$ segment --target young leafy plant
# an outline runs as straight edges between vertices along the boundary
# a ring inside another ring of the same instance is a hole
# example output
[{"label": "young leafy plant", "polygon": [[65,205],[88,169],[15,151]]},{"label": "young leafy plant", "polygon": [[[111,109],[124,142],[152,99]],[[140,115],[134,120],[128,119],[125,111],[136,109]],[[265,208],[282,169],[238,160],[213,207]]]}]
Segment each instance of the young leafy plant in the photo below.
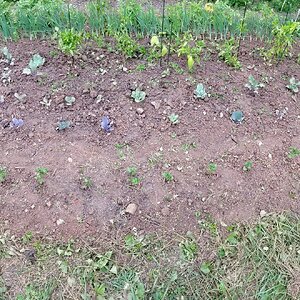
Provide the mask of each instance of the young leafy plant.
[{"label": "young leafy plant", "polygon": [[72,28],[67,30],[61,31],[57,28],[56,27],[58,39],[58,46],[60,50],[64,53],[68,55],[73,56],[78,52],[80,44],[81,44],[83,39],[83,35],[82,34],[77,32]]},{"label": "young leafy plant", "polygon": [[215,174],[217,170],[217,164],[213,163],[209,163],[208,168],[209,175],[210,174]]},{"label": "young leafy plant", "polygon": [[122,32],[115,35],[116,41],[116,46],[119,51],[123,53],[126,57],[127,58],[131,58],[136,57],[142,54],[145,54],[146,51],[144,47],[143,47],[137,42],[128,35],[130,34],[123,32]]},{"label": "young leafy plant", "polygon": [[198,248],[196,243],[191,235],[189,235],[186,239],[181,242],[180,242],[179,246],[181,254],[181,257],[185,260],[190,260],[188,261],[194,260],[197,256],[198,252]]},{"label": "young leafy plant", "polygon": [[163,172],[162,175],[165,181],[165,182],[169,183],[167,182],[172,182],[174,180],[174,176],[169,172]]},{"label": "young leafy plant", "polygon": [[67,120],[62,120],[60,121],[59,121],[57,125],[56,130],[61,131],[63,131],[71,127],[71,122]]},{"label": "young leafy plant", "polygon": [[300,154],[300,149],[299,149],[295,147],[290,147],[289,149],[288,158],[292,159],[298,157]]},{"label": "young leafy plant", "polygon": [[174,125],[178,124],[179,122],[179,116],[174,113],[172,113],[172,114],[168,116],[170,122]]},{"label": "young leafy plant", "polygon": [[35,170],[35,178],[37,182],[39,185],[43,185],[45,181],[45,177],[48,173],[48,169],[43,167],[40,167]]},{"label": "young leafy plant", "polygon": [[243,171],[245,171],[246,172],[251,170],[253,166],[253,162],[252,161],[248,161],[244,163],[243,167]]},{"label": "young leafy plant", "polygon": [[298,93],[299,92],[300,82],[300,81],[297,82],[295,78],[296,77],[293,77],[289,79],[289,83],[286,87],[294,93]]},{"label": "young leafy plant", "polygon": [[0,183],[4,183],[7,177],[7,172],[6,168],[2,167],[0,167]]},{"label": "young leafy plant", "polygon": [[275,22],[272,27],[274,27],[272,32],[273,36],[271,44],[271,48],[267,51],[266,51],[265,55],[268,60],[273,60],[278,61],[282,59],[288,55],[293,45],[297,40],[298,33],[300,28],[300,23],[296,21],[294,22],[285,22],[281,25],[279,22]]},{"label": "young leafy plant", "polygon": [[248,79],[248,83],[244,85],[246,86],[244,87],[248,87],[247,88],[255,93],[259,93],[258,92],[259,89],[264,87],[265,85],[262,83],[260,83],[256,80],[255,79],[251,74]]},{"label": "young leafy plant", "polygon": [[92,177],[82,176],[80,177],[81,187],[83,190],[87,190],[89,189],[93,186],[93,182],[91,178]]},{"label": "young leafy plant", "polygon": [[132,91],[131,96],[133,98],[134,102],[138,103],[144,101],[146,96],[146,93],[139,88],[136,88],[136,90]]},{"label": "young leafy plant", "polygon": [[207,96],[207,94],[205,90],[204,85],[200,83],[201,84],[198,84],[195,91],[194,90],[194,94],[195,98],[204,100]]},{"label": "young leafy plant", "polygon": [[234,38],[232,38],[224,43],[223,45],[219,46],[218,47],[219,52],[218,56],[227,64],[230,66],[236,68],[234,69],[239,69],[241,68],[241,64],[238,59],[237,54],[237,50],[238,46],[237,46],[235,41]]},{"label": "young leafy plant", "polygon": [[137,168],[133,166],[127,168],[127,173],[129,176],[129,180],[131,185],[135,186],[140,184],[141,180],[140,179],[137,175]]},{"label": "young leafy plant", "polygon": [[194,68],[195,62],[199,62],[200,60],[200,55],[205,44],[202,40],[198,40],[191,35],[193,34],[187,33],[182,36],[184,37],[179,37],[180,44],[179,45],[179,49],[177,50],[178,56],[180,56],[185,55],[187,59],[187,64],[189,72],[192,72]]},{"label": "young leafy plant", "polygon": [[76,99],[74,96],[67,96],[66,95],[65,100],[67,106],[71,106],[75,103]]},{"label": "young leafy plant", "polygon": [[13,64],[13,60],[14,60],[11,53],[9,51],[7,47],[5,47],[1,49],[1,53],[2,53],[6,60],[6,63],[11,64]]},{"label": "young leafy plant", "polygon": [[28,68],[27,66],[24,70],[23,68],[23,74],[29,75],[34,74],[36,73],[38,68],[44,65],[45,61],[45,58],[44,58],[38,54],[34,54],[29,63]]}]

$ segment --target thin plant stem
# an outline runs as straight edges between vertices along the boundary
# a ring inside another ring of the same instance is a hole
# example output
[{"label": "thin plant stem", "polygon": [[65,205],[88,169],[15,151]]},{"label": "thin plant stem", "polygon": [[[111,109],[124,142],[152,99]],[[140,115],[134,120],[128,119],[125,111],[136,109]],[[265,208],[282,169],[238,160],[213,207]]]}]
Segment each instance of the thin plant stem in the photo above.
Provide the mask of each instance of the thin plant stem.
[{"label": "thin plant stem", "polygon": [[243,14],[243,18],[241,24],[240,33],[238,42],[237,53],[237,57],[239,56],[241,41],[242,32],[245,22],[245,18],[248,6],[248,0],[246,0],[245,3],[245,5]]},{"label": "thin plant stem", "polygon": [[[163,42],[164,31],[165,15],[165,0],[163,0],[163,5],[162,20],[161,35],[161,46],[160,49],[162,54],[163,45],[162,40]],[[162,66],[162,55],[160,58],[160,66]]]},{"label": "thin plant stem", "polygon": [[167,64],[169,67],[170,55],[171,50],[172,34],[172,21],[170,21],[170,27],[169,40],[168,49]]}]

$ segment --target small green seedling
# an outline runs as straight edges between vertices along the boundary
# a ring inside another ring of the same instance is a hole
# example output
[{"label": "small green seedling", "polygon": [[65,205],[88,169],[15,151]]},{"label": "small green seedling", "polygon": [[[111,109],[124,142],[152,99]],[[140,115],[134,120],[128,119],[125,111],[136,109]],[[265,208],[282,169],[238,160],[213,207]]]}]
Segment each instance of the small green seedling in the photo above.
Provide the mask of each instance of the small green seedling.
[{"label": "small green seedling", "polygon": [[35,178],[37,182],[39,185],[43,185],[45,181],[45,177],[48,173],[48,169],[43,167],[40,167],[35,170]]},{"label": "small green seedling", "polygon": [[136,177],[131,177],[130,180],[130,184],[134,186],[135,186],[139,185],[141,181],[140,178]]},{"label": "small green seedling", "polygon": [[136,71],[137,71],[141,72],[146,70],[146,65],[144,64],[140,64],[136,66]]},{"label": "small green seedling", "polygon": [[191,142],[193,143],[186,143],[182,145],[182,150],[185,152],[187,152],[191,150],[191,149],[195,149],[197,146],[195,142]]},{"label": "small green seedling", "polygon": [[59,121],[57,124],[56,130],[61,131],[63,131],[71,127],[71,122],[67,120],[61,120],[63,121]]},{"label": "small green seedling", "polygon": [[36,73],[38,68],[44,65],[45,61],[45,58],[44,58],[38,54],[34,54],[29,63],[28,68],[27,66],[24,70],[23,68],[23,74],[28,75],[34,74]]},{"label": "small green seedling", "polygon": [[207,94],[205,90],[204,85],[200,83],[201,84],[198,84],[195,91],[194,90],[194,94],[195,98],[204,100],[207,96]]},{"label": "small green seedling", "polygon": [[192,261],[190,260],[194,260],[197,256],[198,252],[198,247],[195,241],[194,242],[194,238],[191,233],[188,233],[186,239],[180,242],[179,246],[181,254],[182,259]]},{"label": "small green seedling", "polygon": [[256,80],[255,79],[251,74],[248,79],[248,83],[244,85],[246,86],[244,87],[248,87],[247,88],[255,93],[259,93],[258,92],[259,89],[264,87],[265,85],[262,83],[260,83]]},{"label": "small green seedling", "polygon": [[179,116],[174,113],[172,113],[172,114],[168,116],[170,122],[174,125],[178,124],[179,122]]},{"label": "small green seedling", "polygon": [[83,190],[87,190],[91,188],[93,186],[93,182],[91,178],[92,177],[82,176],[80,179],[81,183],[81,187]]},{"label": "small green seedling", "polygon": [[165,181],[165,182],[169,183],[167,182],[172,182],[174,180],[174,176],[169,172],[163,172],[162,175]]},{"label": "small green seedling", "polygon": [[138,103],[144,101],[146,96],[146,93],[139,88],[136,88],[136,90],[132,91],[131,96],[133,98],[134,102]]},{"label": "small green seedling", "polygon": [[295,147],[290,147],[289,149],[288,158],[293,159],[299,156],[300,154],[300,149],[299,149]]},{"label": "small green seedling", "polygon": [[211,263],[207,262],[203,262],[200,267],[200,271],[204,274],[205,274],[205,275],[210,273],[212,268]]},{"label": "small green seedling", "polygon": [[10,64],[14,63],[13,62],[13,58],[12,55],[9,51],[7,47],[5,47],[1,49],[1,52],[5,58],[7,63]]},{"label": "small green seedling", "polygon": [[252,161],[248,161],[244,163],[243,167],[243,171],[247,171],[246,172],[251,170],[253,166],[253,162]]},{"label": "small green seedling", "polygon": [[65,98],[65,102],[67,106],[71,106],[75,103],[76,99],[74,96],[66,96]]},{"label": "small green seedling", "polygon": [[6,168],[2,167],[0,167],[0,183],[4,183],[7,177],[7,172]]},{"label": "small green seedling", "polygon": [[211,174],[215,174],[217,170],[217,164],[213,163],[209,163],[208,168],[208,172]]},{"label": "small green seedling", "polygon": [[296,82],[296,79],[293,77],[289,79],[289,83],[286,87],[294,93],[298,93],[299,92],[300,82],[300,81]]},{"label": "small green seedling", "polygon": [[136,176],[137,174],[137,168],[135,167],[128,167],[127,170],[127,174],[128,172],[129,176]]},{"label": "small green seedling", "polygon": [[140,184],[141,181],[139,177],[138,179],[137,172],[137,168],[132,166],[133,167],[128,167],[127,169],[127,173],[130,177],[129,180],[131,185],[135,186]]}]

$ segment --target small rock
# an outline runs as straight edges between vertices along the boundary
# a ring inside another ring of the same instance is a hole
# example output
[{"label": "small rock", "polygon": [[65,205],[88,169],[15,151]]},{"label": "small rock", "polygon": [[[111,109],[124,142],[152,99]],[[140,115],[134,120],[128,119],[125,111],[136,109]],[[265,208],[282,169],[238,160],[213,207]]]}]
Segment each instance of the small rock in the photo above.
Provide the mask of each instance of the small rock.
[{"label": "small rock", "polygon": [[46,204],[47,207],[50,208],[51,208],[52,204],[52,202],[48,201]]},{"label": "small rock", "polygon": [[81,57],[83,61],[87,61],[88,59],[86,55],[82,55],[82,57]]},{"label": "small rock", "polygon": [[152,100],[151,105],[157,110],[160,108],[161,104],[161,103],[157,101],[153,101]]},{"label": "small rock", "polygon": [[161,212],[163,216],[168,216],[170,213],[170,209],[167,207],[163,207],[165,208],[162,208]]},{"label": "small rock", "polygon": [[136,213],[137,209],[137,205],[134,203],[130,203],[127,207],[125,211],[125,213],[132,215],[134,215]]},{"label": "small rock", "polygon": [[34,134],[33,132],[29,132],[28,136],[30,139],[33,138]]},{"label": "small rock", "polygon": [[260,217],[262,218],[266,216],[267,214],[267,212],[263,210],[261,210],[260,213]]},{"label": "small rock", "polygon": [[0,104],[4,103],[5,99],[4,101],[4,96],[2,95],[0,95]]},{"label": "small rock", "polygon": [[95,90],[91,90],[90,93],[90,97],[94,99],[97,98],[98,94]]},{"label": "small rock", "polygon": [[66,222],[62,219],[58,219],[56,222],[58,226],[63,224]]},{"label": "small rock", "polygon": [[191,206],[193,204],[193,200],[192,199],[188,199],[187,201],[189,206]]},{"label": "small rock", "polygon": [[69,164],[70,163],[74,162],[73,161],[73,160],[70,156],[68,159]]},{"label": "small rock", "polygon": [[81,92],[84,94],[88,94],[89,92],[89,90],[87,89],[85,89]]},{"label": "small rock", "polygon": [[140,115],[142,115],[144,113],[144,109],[142,108],[137,108],[136,112]]}]

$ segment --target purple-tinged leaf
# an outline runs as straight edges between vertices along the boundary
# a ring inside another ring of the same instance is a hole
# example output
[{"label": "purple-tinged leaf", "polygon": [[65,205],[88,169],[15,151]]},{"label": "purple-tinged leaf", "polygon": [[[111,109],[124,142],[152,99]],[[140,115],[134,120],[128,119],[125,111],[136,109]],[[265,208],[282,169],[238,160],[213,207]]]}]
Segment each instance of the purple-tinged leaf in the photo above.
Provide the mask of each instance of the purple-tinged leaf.
[{"label": "purple-tinged leaf", "polygon": [[24,124],[24,123],[23,119],[12,118],[11,125],[13,127],[14,127],[18,128],[23,126]]},{"label": "purple-tinged leaf", "polygon": [[111,122],[108,116],[103,116],[105,117],[102,117],[101,123],[101,127],[104,131],[108,133],[112,131],[112,127]]}]

